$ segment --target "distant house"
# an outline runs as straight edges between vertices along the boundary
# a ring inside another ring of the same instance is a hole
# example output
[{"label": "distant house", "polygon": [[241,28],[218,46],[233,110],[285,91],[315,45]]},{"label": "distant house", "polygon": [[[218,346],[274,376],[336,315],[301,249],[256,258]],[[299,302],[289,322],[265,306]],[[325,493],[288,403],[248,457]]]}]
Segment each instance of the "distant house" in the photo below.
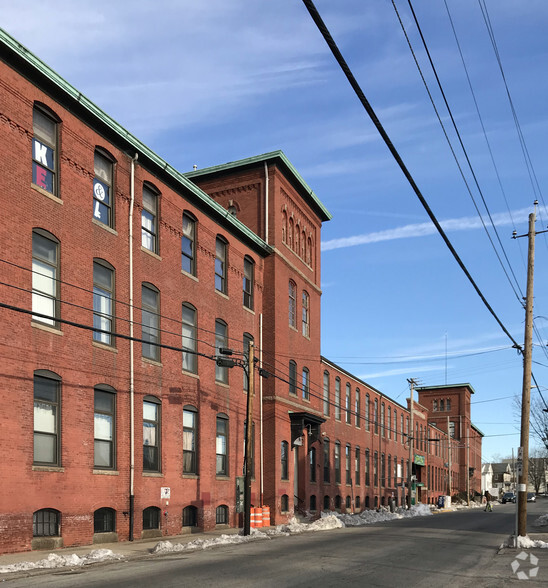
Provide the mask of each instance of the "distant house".
[{"label": "distant house", "polygon": [[503,492],[508,491],[512,489],[512,471],[510,463],[491,463],[492,471],[492,487],[498,489]]},{"label": "distant house", "polygon": [[493,487],[493,469],[491,463],[487,463],[482,465],[481,478],[481,491],[483,495],[488,489],[490,492]]}]

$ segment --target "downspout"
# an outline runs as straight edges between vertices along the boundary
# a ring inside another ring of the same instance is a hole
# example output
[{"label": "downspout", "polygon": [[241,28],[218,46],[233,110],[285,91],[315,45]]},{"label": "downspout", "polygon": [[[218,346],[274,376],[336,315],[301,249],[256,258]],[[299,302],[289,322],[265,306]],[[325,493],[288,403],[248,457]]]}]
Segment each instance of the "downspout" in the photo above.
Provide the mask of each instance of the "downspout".
[{"label": "downspout", "polygon": [[129,258],[129,309],[130,365],[130,463],[130,485],[129,508],[129,540],[134,541],[134,484],[135,462],[135,428],[134,369],[134,313],[133,270],[133,216],[135,192],[135,164],[138,158],[137,152],[131,161],[130,192],[130,201],[128,225],[129,225],[128,236]]},{"label": "downspout", "polygon": [[268,222],[269,210],[269,184],[268,167],[266,161],[264,162],[265,176],[265,241],[268,245],[269,239],[269,226]]},{"label": "downspout", "polygon": [[[264,487],[264,460],[263,437],[263,377],[259,376],[259,383],[260,407],[260,506],[263,507]],[[259,364],[262,369],[263,353],[263,316],[261,312],[259,316],[259,342],[260,346],[259,351]]]}]

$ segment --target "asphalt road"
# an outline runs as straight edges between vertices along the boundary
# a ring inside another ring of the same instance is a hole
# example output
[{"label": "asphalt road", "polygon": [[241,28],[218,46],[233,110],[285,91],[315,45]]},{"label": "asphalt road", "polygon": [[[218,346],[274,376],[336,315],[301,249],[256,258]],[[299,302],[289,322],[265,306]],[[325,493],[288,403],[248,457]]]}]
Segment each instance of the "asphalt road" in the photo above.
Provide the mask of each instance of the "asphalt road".
[{"label": "asphalt road", "polygon": [[[515,504],[497,505],[491,514],[480,509],[381,523],[364,527],[340,529],[272,539],[184,554],[158,555],[130,561],[95,565],[83,569],[53,571],[36,577],[7,580],[4,584],[10,588],[38,585],[42,588],[82,588],[111,586],[119,588],[195,586],[260,587],[313,587],[369,586],[500,587],[522,584],[510,567],[520,550],[498,549],[512,532],[515,518]],[[537,577],[526,581],[529,586],[548,586],[548,549],[527,550],[539,559]],[[548,498],[528,505],[529,523],[548,510]],[[520,570],[528,573],[532,566],[529,561],[520,561]]]}]

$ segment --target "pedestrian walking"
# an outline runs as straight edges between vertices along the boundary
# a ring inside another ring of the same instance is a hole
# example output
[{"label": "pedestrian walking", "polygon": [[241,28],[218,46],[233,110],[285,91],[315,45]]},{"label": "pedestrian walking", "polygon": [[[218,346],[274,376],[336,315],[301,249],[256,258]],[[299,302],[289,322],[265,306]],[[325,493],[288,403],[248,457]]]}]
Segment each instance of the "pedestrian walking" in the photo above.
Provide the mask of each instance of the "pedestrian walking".
[{"label": "pedestrian walking", "polygon": [[492,512],[492,502],[493,498],[491,494],[487,491],[485,492],[486,502],[485,512]]}]

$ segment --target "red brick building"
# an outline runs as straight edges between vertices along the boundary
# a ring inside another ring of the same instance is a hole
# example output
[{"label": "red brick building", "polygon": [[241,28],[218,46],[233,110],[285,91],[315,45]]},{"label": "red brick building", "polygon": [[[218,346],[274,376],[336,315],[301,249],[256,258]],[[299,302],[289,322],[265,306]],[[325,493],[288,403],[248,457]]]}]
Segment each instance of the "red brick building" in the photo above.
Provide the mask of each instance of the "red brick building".
[{"label": "red brick building", "polygon": [[[249,342],[253,341],[262,375],[256,370],[252,436],[252,503],[270,505],[273,523],[285,522],[295,511],[358,510],[386,503],[394,491],[401,502],[401,481],[407,477],[410,441],[418,499],[427,502],[447,490],[447,428],[430,402],[430,392],[422,388],[414,410],[417,432],[408,432],[409,410],[320,356],[321,226],[331,215],[281,151],[185,174],[175,170],[0,29],[0,179],[5,218],[0,230],[2,280],[0,286],[0,396],[6,409],[0,417],[5,439],[10,441],[1,464],[0,552],[125,540],[241,524],[240,496],[248,383],[244,365]],[[470,436],[469,384],[443,390],[455,408],[448,414],[459,422],[452,465],[452,490],[466,490],[466,467],[480,469],[481,435],[462,453],[460,444]],[[236,367],[219,366],[219,357],[236,360]]]}]

